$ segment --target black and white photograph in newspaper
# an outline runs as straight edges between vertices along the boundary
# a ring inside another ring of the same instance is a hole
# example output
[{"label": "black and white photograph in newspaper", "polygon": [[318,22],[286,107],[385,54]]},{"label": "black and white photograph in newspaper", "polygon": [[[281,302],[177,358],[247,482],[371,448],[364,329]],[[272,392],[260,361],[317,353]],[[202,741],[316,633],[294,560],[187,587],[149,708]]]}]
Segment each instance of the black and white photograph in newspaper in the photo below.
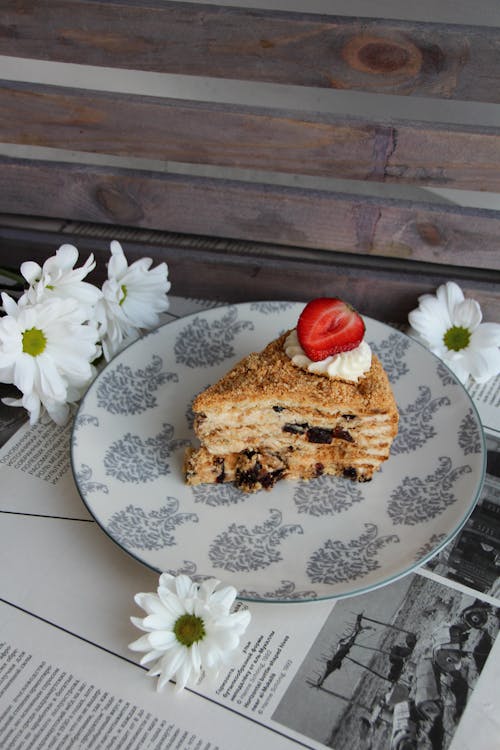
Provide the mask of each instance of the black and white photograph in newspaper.
[{"label": "black and white photograph in newspaper", "polygon": [[500,607],[418,574],[411,574],[388,586],[358,597],[339,600],[275,710],[272,719],[329,747],[345,750],[400,750],[442,750],[448,748],[497,636],[500,622]]},{"label": "black and white photograph in newspaper", "polygon": [[500,442],[490,438],[488,442],[488,457],[486,474],[480,497],[472,513],[460,533],[433,558],[424,566],[436,574],[500,601]]}]

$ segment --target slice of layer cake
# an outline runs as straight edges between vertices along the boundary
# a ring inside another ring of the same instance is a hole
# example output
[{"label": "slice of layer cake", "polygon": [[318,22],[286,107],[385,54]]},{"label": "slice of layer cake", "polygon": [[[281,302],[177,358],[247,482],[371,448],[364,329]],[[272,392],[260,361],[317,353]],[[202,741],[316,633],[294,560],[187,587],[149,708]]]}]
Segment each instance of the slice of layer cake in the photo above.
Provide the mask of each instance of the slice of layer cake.
[{"label": "slice of layer cake", "polygon": [[[388,457],[391,444],[397,432],[398,412],[387,376],[380,362],[363,340],[350,350],[313,361],[305,354],[296,333],[292,331],[282,335],[258,354],[250,354],[215,384],[196,397],[193,404],[195,432],[201,443],[199,449],[190,449],[186,455],[185,476],[188,484],[231,482],[248,492],[271,487],[281,478],[307,479],[325,474],[340,475],[359,481],[367,481]],[[360,366],[366,370],[358,375]]]}]

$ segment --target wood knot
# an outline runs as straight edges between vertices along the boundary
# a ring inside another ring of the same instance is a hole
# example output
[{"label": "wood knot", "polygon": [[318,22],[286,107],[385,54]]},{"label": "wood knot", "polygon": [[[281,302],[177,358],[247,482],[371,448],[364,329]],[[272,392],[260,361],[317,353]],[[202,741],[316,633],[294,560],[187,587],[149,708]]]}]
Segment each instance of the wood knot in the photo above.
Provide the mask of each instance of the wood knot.
[{"label": "wood knot", "polygon": [[98,204],[109,217],[118,222],[125,224],[138,223],[143,217],[143,212],[141,206],[137,203],[136,199],[129,194],[113,185],[102,185],[96,188],[96,198]]},{"label": "wood knot", "polygon": [[423,241],[432,246],[436,246],[443,245],[445,239],[439,228],[434,224],[430,222],[417,222],[416,227],[419,235]]},{"label": "wood knot", "polygon": [[368,35],[358,35],[347,42],[342,51],[343,58],[352,68],[361,72],[377,75],[395,74],[409,76],[414,76],[420,71],[422,64],[422,53],[410,40],[398,40]]},{"label": "wood knot", "polygon": [[386,73],[393,72],[402,68],[407,64],[410,56],[406,49],[397,45],[384,42],[370,42],[362,47],[358,53],[358,58],[362,64],[369,68],[374,72]]}]

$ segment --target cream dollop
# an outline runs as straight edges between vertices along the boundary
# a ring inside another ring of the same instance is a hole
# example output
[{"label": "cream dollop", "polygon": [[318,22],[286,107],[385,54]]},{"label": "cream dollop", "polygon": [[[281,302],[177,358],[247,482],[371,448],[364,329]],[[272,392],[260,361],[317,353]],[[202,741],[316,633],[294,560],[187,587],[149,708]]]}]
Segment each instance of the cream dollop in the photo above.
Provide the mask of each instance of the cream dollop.
[{"label": "cream dollop", "polygon": [[344,380],[356,383],[371,367],[372,352],[368,343],[363,340],[358,347],[349,351],[330,356],[320,361],[313,361],[307,357],[298,340],[296,329],[290,332],[285,342],[284,348],[294,365],[315,374]]}]

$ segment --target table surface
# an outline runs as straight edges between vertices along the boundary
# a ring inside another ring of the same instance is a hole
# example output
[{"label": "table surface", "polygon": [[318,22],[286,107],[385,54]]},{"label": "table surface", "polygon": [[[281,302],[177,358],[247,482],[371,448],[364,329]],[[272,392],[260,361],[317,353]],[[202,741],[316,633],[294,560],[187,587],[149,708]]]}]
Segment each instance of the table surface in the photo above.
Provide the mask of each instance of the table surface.
[{"label": "table surface", "polygon": [[[44,421],[29,429],[20,410],[0,408],[0,451],[1,493],[0,557],[3,571],[0,610],[0,746],[7,748],[61,747],[96,748],[255,748],[309,747],[398,748],[403,737],[417,741],[419,748],[494,748],[500,736],[497,687],[500,669],[498,638],[500,607],[500,500],[497,444],[488,443],[491,453],[484,490],[478,506],[464,530],[430,564],[377,591],[342,600],[272,604],[248,602],[253,620],[242,641],[242,654],[214,681],[205,680],[177,697],[170,685],[160,694],[127,645],[139,635],[129,617],[142,615],[134,603],[134,593],[156,590],[158,575],[128,555],[105,535],[84,506],[77,491],[69,463],[70,426],[62,429]],[[211,303],[172,296],[168,320],[208,308]]]}]

